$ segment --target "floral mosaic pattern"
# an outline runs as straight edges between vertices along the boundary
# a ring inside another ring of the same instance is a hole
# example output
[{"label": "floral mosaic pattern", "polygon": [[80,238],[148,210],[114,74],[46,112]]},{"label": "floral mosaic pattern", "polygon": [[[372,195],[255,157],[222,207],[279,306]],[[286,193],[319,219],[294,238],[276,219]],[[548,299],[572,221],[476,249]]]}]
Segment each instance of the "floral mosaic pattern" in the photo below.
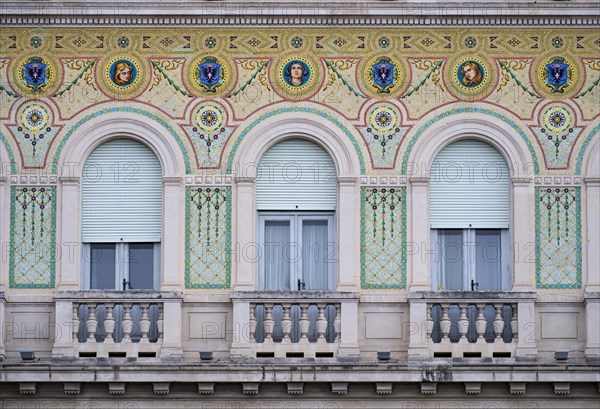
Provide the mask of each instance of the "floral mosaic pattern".
[{"label": "floral mosaic pattern", "polygon": [[406,187],[363,187],[361,193],[361,289],[406,289]]},{"label": "floral mosaic pattern", "polygon": [[575,127],[575,119],[573,114],[567,107],[560,105],[553,105],[543,110],[541,122],[543,126],[538,128],[533,128],[544,152],[544,156],[546,161],[546,166],[550,169],[564,169],[568,166],[572,148],[582,129]]},{"label": "floral mosaic pattern", "polygon": [[536,192],[536,282],[537,288],[546,289],[558,289],[581,288],[582,282],[582,255],[580,187],[537,187]]},{"label": "floral mosaic pattern", "polygon": [[10,288],[55,288],[56,237],[56,187],[26,187],[12,186],[11,191],[10,259]]},{"label": "floral mosaic pattern", "polygon": [[182,126],[189,136],[195,149],[198,166],[204,168],[215,168],[219,166],[222,151],[225,144],[234,128],[225,126],[226,118],[225,114],[221,108],[214,104],[208,103],[198,108],[192,118],[193,122],[193,126]]},{"label": "floral mosaic pattern", "polygon": [[39,168],[44,166],[44,162],[47,149],[49,145],[53,140],[60,128],[53,125],[51,116],[48,109],[39,103],[32,102],[25,105],[22,109],[18,118],[20,122],[15,126],[9,126],[10,130],[16,138],[22,156],[24,168]]},{"label": "floral mosaic pattern", "polygon": [[400,125],[400,115],[393,107],[383,105],[373,108],[369,113],[367,118],[368,126],[359,128],[369,148],[372,159],[372,164],[374,168],[393,168],[397,152],[405,134],[409,128]]},{"label": "floral mosaic pattern", "polygon": [[185,265],[185,284],[187,289],[208,289],[229,288],[231,281],[231,187],[186,187],[186,242]]}]

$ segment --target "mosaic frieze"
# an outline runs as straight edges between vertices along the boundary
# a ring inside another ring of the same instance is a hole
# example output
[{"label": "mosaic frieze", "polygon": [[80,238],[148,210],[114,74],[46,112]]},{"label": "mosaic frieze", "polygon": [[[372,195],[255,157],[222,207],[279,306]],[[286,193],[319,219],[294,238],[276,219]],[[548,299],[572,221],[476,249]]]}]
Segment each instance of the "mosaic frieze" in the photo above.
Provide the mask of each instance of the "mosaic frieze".
[{"label": "mosaic frieze", "polygon": [[361,289],[406,289],[406,187],[363,187],[361,191]]},{"label": "mosaic frieze", "polygon": [[582,282],[582,256],[580,187],[537,187],[536,192],[536,282],[537,288],[546,289],[560,289],[581,288]]},{"label": "mosaic frieze", "polygon": [[[372,157],[372,171],[398,171],[398,161],[391,160],[391,152],[402,156],[408,147],[403,145],[403,137],[424,118],[448,104],[494,110],[504,117],[514,116],[512,127],[526,130],[526,138],[537,139],[536,152],[544,155],[547,170],[566,172],[572,165],[568,159],[582,129],[599,115],[598,104],[600,77],[599,42],[592,30],[570,29],[557,35],[549,35],[547,30],[527,29],[516,33],[510,30],[410,29],[371,30],[303,29],[219,29],[208,32],[186,29],[132,29],[127,32],[95,28],[83,29],[57,29],[38,31],[13,29],[0,45],[4,57],[0,61],[1,118],[8,117],[10,143],[21,150],[21,168],[43,167],[38,158],[55,149],[64,129],[69,129],[98,104],[161,111],[171,126],[186,134],[185,147],[196,152],[196,169],[220,167],[216,159],[232,142],[231,137],[244,121],[256,119],[275,104],[290,108],[302,102],[331,115],[339,115],[351,125],[350,132],[363,135],[362,155]],[[24,102],[51,107],[56,116],[42,140],[30,133],[19,134],[19,106]],[[571,132],[551,133],[539,109],[549,102],[566,105],[579,116]],[[381,134],[367,131],[375,128],[364,118],[373,106],[389,102],[400,110],[398,131]],[[208,138],[190,118],[200,104],[212,104],[229,113],[208,146]],[[383,150],[380,137],[390,137]],[[35,138],[35,153],[31,145]]]},{"label": "mosaic frieze", "polygon": [[13,186],[11,190],[10,254],[9,259],[11,288],[55,288],[56,241],[56,187],[40,186],[29,186],[25,187]]},{"label": "mosaic frieze", "polygon": [[186,187],[186,219],[185,286],[189,289],[210,289],[229,288],[231,281],[231,187]]}]

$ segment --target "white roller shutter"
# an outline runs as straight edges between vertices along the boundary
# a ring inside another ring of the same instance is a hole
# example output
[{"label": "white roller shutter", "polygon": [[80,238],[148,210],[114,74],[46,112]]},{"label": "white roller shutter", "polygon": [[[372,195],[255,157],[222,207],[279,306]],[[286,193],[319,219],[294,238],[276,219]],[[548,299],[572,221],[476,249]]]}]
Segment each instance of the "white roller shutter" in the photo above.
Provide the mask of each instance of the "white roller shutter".
[{"label": "white roller shutter", "polygon": [[430,177],[430,216],[431,228],[508,228],[510,216],[510,176],[508,167],[504,159],[498,151],[489,144],[475,140],[462,140],[446,146],[437,156],[433,162]]},{"label": "white roller shutter", "polygon": [[337,181],[335,165],[327,152],[317,145],[309,141],[301,139],[291,139],[280,142],[268,150],[261,159],[257,171],[257,210],[324,210],[328,211],[335,210],[336,204],[336,191]]},{"label": "white roller shutter", "polygon": [[82,184],[82,242],[160,242],[162,227],[162,172],[160,163],[152,151],[141,143],[128,139],[115,139],[101,145],[93,151],[87,160],[84,168]]}]

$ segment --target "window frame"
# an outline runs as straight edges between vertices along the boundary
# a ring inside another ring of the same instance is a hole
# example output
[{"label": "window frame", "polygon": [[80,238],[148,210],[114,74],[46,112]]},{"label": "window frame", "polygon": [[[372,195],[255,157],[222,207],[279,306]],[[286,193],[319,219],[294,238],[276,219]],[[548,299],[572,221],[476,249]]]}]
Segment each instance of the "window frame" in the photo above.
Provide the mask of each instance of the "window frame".
[{"label": "window frame", "polygon": [[[475,253],[476,249],[476,230],[500,230],[500,290],[495,290],[477,289],[473,291],[511,291],[512,285],[511,264],[509,246],[509,241],[510,229],[491,229],[487,228],[475,229],[471,228],[467,229],[430,229],[430,238],[433,249],[433,257],[430,264],[431,284],[433,291],[471,291],[471,280],[477,283],[477,269]],[[445,289],[444,284],[445,280],[442,276],[442,260],[440,230],[462,230],[463,250],[462,248],[463,255],[462,290],[449,290]]]},{"label": "window frame", "polygon": [[[335,291],[336,285],[336,278],[338,250],[335,225],[336,219],[335,212],[316,211],[312,212],[263,211],[258,213],[257,240],[259,250],[256,275],[257,290],[262,291],[270,291],[265,289],[265,244],[264,240],[265,228],[265,222],[270,221],[290,221],[290,243],[298,243],[301,247],[302,239],[302,223],[306,220],[326,220],[328,237],[327,244],[325,251],[325,257],[327,257],[327,276],[328,289],[314,291]],[[297,280],[300,278],[305,279],[302,275],[303,268],[301,255],[298,262],[291,263],[290,270],[290,291],[297,291]],[[332,244],[334,248],[335,259],[329,262],[329,249]]]},{"label": "window frame", "polygon": [[[86,243],[84,242],[82,246],[82,274],[81,278],[82,288],[86,290],[123,291],[123,279],[130,282],[129,269],[129,245],[138,243],[115,242],[103,243]],[[91,255],[91,244],[115,244],[115,285],[113,289],[95,289],[91,288],[91,268],[92,264]],[[132,290],[143,290],[156,291],[160,290],[161,242],[151,242],[154,244],[153,253],[153,288],[149,289],[140,289],[132,288]]]}]

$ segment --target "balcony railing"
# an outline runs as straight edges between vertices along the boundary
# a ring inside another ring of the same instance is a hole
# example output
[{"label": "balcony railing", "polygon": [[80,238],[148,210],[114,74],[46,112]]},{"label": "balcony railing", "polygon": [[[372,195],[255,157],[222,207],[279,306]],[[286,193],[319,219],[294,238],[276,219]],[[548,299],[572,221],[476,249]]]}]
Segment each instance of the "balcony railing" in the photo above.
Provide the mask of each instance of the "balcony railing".
[{"label": "balcony railing", "polygon": [[409,354],[409,359],[438,358],[494,358],[535,357],[536,353],[534,334],[535,327],[533,309],[535,298],[535,293],[458,291],[430,292],[414,294],[410,296],[411,320],[411,335]]},{"label": "balcony railing", "polygon": [[358,294],[354,293],[324,292],[316,291],[301,291],[299,292],[238,292],[231,295],[234,306],[234,319],[240,322],[241,333],[232,346],[231,357],[278,358],[282,357],[293,358],[331,358],[339,356],[358,356],[356,326]]},{"label": "balcony railing", "polygon": [[82,291],[80,292],[58,292],[55,298],[57,324],[63,327],[61,337],[57,337],[53,350],[53,358],[82,358],[87,357],[108,358],[125,357],[132,358],[181,357],[181,343],[178,329],[173,333],[170,328],[181,328],[177,323],[181,321],[181,297],[178,293],[149,291]]}]

